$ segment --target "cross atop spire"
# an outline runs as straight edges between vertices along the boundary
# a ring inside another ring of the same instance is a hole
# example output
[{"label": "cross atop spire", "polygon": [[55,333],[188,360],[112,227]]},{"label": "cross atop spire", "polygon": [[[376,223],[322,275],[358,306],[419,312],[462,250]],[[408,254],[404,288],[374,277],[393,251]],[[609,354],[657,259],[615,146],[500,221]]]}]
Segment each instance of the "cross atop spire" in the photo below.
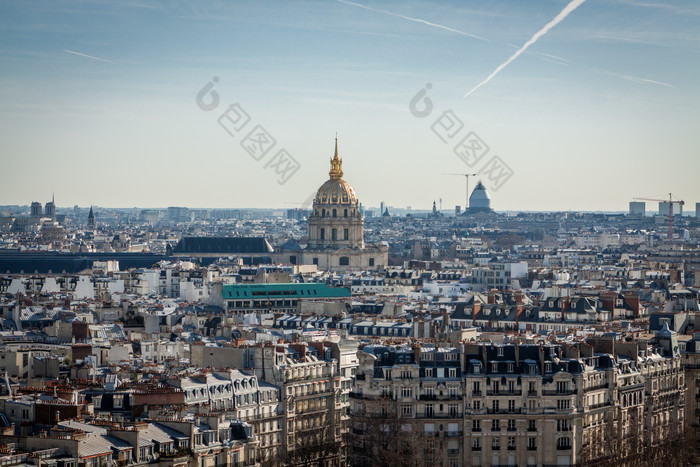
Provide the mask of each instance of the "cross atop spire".
[{"label": "cross atop spire", "polygon": [[334,157],[330,161],[331,168],[329,174],[331,180],[338,180],[342,179],[343,174],[342,167],[342,158],[339,158],[338,153],[338,145],[337,134],[336,132],[335,145],[335,150]]}]

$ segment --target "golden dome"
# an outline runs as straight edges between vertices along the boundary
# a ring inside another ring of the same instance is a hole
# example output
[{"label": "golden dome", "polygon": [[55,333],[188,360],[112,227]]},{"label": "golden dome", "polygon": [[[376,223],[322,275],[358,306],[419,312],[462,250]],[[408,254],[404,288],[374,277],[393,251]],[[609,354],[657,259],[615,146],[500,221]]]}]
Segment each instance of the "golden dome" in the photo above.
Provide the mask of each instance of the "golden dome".
[{"label": "golden dome", "polygon": [[359,204],[354,190],[351,185],[342,179],[343,174],[342,167],[342,158],[338,157],[337,137],[335,143],[335,156],[330,160],[331,168],[329,173],[330,179],[323,184],[318,190],[314,201],[314,205],[351,205],[355,206]]},{"label": "golden dome", "polygon": [[341,179],[339,180],[327,180],[319,189],[314,200],[314,205],[357,205],[358,201],[353,188],[345,181]]}]

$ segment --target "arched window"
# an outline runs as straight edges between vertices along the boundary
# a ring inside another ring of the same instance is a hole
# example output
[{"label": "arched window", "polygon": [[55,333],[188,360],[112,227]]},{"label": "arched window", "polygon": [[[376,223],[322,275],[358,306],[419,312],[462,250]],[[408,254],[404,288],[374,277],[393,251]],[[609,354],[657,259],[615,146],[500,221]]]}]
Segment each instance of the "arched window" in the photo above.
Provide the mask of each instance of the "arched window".
[{"label": "arched window", "polygon": [[337,217],[337,210],[334,208],[332,212],[332,217]]},{"label": "arched window", "polygon": [[349,258],[345,256],[339,258],[339,265],[341,266],[345,266],[349,265]]},{"label": "arched window", "polygon": [[322,217],[325,217],[326,215],[325,209],[326,208],[322,209]]},{"label": "arched window", "polygon": [[348,212],[347,208],[345,209],[344,210],[344,217],[348,217]]},{"label": "arched window", "polygon": [[338,229],[334,228],[332,230],[332,240],[337,240],[337,230]]},{"label": "arched window", "polygon": [[325,230],[326,229],[322,228],[320,230],[320,239],[323,240],[325,239]]},{"label": "arched window", "polygon": [[349,238],[349,229],[345,228],[344,231],[344,240],[348,240]]}]

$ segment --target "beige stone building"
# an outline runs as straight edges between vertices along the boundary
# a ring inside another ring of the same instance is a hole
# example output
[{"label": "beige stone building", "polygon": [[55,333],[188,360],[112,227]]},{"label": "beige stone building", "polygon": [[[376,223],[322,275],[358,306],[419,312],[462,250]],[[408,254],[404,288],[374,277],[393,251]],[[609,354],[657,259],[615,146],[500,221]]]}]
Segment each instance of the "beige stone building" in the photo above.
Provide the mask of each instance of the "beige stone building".
[{"label": "beige stone building", "polygon": [[673,333],[658,332],[654,343],[602,341],[596,345],[522,345],[460,344],[456,347],[434,349],[369,345],[358,352],[360,363],[351,402],[353,460],[358,464],[384,456],[423,456],[431,465],[460,466],[516,465],[520,466],[573,465],[603,458],[622,460],[676,436],[684,418],[686,388],[679,355],[673,351]]},{"label": "beige stone building", "polygon": [[318,190],[314,199],[311,214],[308,221],[308,241],[305,249],[281,249],[274,257],[280,261],[293,264],[312,264],[323,270],[360,270],[383,269],[388,263],[388,245],[364,245],[364,221],[359,201],[352,186],[343,179],[342,160],[338,155],[337,138],[334,157],[330,161],[329,179]]}]

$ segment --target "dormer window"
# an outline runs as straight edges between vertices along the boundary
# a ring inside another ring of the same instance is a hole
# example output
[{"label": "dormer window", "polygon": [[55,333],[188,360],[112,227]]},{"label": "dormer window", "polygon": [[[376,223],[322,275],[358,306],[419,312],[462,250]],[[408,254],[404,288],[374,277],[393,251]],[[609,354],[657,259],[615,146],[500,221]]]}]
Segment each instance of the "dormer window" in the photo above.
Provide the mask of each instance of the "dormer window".
[{"label": "dormer window", "polygon": [[501,357],[504,355],[504,348],[502,347],[498,347],[497,350],[497,355]]},{"label": "dormer window", "polygon": [[498,362],[492,362],[492,371],[493,373],[497,373],[498,371]]},{"label": "dormer window", "polygon": [[548,362],[548,363],[545,364],[545,372],[547,373],[551,373],[552,371],[552,364]]}]

